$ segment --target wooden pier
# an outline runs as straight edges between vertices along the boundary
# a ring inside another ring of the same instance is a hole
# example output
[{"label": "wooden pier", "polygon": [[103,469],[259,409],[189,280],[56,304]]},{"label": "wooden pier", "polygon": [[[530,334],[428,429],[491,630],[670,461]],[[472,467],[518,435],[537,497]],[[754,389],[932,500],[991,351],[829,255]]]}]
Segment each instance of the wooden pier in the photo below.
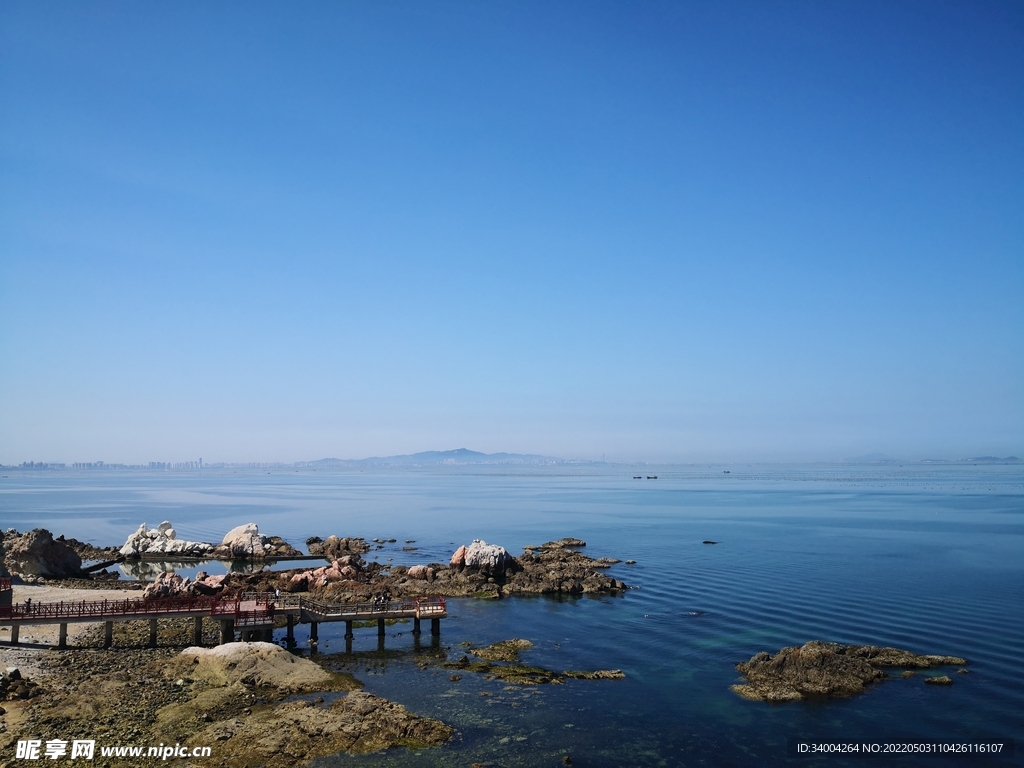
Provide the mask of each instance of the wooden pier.
[{"label": "wooden pier", "polygon": [[144,599],[44,602],[12,602],[11,579],[0,579],[0,626],[11,626],[11,645],[19,645],[19,628],[24,625],[60,625],[58,648],[66,648],[68,623],[105,623],[104,647],[111,647],[113,623],[117,621],[150,621],[150,646],[155,648],[157,640],[157,620],[161,618],[194,618],[194,645],[202,645],[202,620],[207,617],[220,623],[220,643],[232,642],[237,631],[243,641],[272,640],[275,621],[280,616],[285,618],[288,644],[295,643],[294,628],[296,623],[310,625],[310,647],[315,650],[318,643],[318,625],[323,622],[346,622],[346,646],[350,651],[355,622],[376,622],[379,643],[383,643],[387,620],[413,620],[413,637],[420,637],[422,619],[430,619],[432,636],[440,635],[440,620],[448,616],[444,597],[419,597],[380,603],[332,603],[294,594],[247,593],[231,598],[196,596]]}]

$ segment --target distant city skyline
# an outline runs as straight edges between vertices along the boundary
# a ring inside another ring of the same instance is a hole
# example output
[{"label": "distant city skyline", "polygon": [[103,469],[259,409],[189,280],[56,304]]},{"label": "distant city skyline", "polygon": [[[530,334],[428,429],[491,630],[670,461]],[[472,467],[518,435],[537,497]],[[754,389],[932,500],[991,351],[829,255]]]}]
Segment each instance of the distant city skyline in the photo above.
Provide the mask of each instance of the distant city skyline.
[{"label": "distant city skyline", "polygon": [[[352,459],[327,458],[289,462],[206,462],[199,461],[159,462],[154,461],[138,464],[99,461],[91,462],[25,462],[13,465],[0,465],[3,469],[52,470],[130,470],[167,471],[236,468],[292,468],[311,469],[350,468],[358,466],[421,466],[455,464],[505,464],[546,466],[575,464],[580,465],[606,464],[611,465],[654,464],[650,462],[606,461],[605,457],[599,460],[512,454],[486,454],[469,451],[478,455],[468,458],[462,457],[442,458],[436,454],[459,454],[467,449],[424,452],[420,454]],[[866,464],[897,464],[972,463],[979,464],[1024,463],[1024,459],[1016,456],[983,456],[957,458],[897,458],[882,454],[871,454],[863,456],[805,463]],[[773,462],[666,462],[662,465],[690,465],[706,463],[723,464],[768,464]]]},{"label": "distant city skyline", "polygon": [[872,453],[925,458],[1024,455],[1024,6],[1018,3],[550,3],[334,3],[98,4],[60,1],[0,4],[0,462],[147,463],[156,456],[257,463],[406,454],[454,446],[614,462],[832,461]]}]

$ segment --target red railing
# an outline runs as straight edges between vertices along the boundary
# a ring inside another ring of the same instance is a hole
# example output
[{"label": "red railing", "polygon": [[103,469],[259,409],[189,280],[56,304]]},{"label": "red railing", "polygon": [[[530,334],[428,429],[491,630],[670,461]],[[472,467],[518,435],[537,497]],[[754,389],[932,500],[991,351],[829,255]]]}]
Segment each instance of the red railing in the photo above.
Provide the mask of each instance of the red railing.
[{"label": "red railing", "polygon": [[[275,597],[273,593],[246,593],[238,597],[227,600],[209,596],[186,596],[165,598],[62,602],[26,602],[0,606],[0,619],[21,621],[88,620],[151,618],[173,614],[205,614],[218,619],[233,619],[238,626],[272,623],[275,615]],[[397,613],[412,614],[418,619],[446,615],[446,599],[440,596],[407,598],[386,603],[375,602],[342,604],[332,604],[305,597],[288,596],[280,601],[287,607],[299,606],[324,617],[361,615],[369,618]]]},{"label": "red railing", "polygon": [[333,616],[365,616],[369,618],[398,613],[413,613],[417,619],[446,614],[446,602],[443,596],[405,598],[400,601],[338,604],[331,604],[305,597],[301,598],[301,607],[309,611],[326,617]]},{"label": "red railing", "polygon": [[[184,597],[149,599],[136,599],[64,602],[34,602],[30,600],[12,605],[9,618],[30,621],[35,619],[48,620],[63,618],[80,619],[135,616],[154,617],[162,614],[210,612],[218,602],[216,598],[203,596],[189,596]],[[235,603],[231,602],[231,612],[234,612]]]}]

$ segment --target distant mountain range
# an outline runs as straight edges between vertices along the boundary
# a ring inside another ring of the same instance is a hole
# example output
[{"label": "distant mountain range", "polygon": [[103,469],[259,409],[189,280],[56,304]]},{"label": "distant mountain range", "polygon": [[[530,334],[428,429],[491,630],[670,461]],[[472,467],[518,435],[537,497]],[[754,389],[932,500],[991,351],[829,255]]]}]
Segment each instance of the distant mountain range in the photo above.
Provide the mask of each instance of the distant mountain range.
[{"label": "distant mountain range", "polygon": [[315,468],[328,467],[394,466],[399,467],[449,465],[546,465],[575,463],[556,458],[530,454],[499,453],[489,454],[462,448],[448,451],[429,451],[406,455],[383,457],[373,457],[355,460],[348,459],[326,458],[314,461],[298,462],[295,466]]}]

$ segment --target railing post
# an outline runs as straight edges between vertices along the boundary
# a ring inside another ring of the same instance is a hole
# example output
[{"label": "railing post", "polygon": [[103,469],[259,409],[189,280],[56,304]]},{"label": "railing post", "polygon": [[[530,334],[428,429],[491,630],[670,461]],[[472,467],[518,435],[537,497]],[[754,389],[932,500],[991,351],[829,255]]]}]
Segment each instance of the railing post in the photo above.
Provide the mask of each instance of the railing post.
[{"label": "railing post", "polygon": [[234,624],[233,619],[222,619],[220,622],[220,643],[223,644],[233,642],[234,638]]}]

